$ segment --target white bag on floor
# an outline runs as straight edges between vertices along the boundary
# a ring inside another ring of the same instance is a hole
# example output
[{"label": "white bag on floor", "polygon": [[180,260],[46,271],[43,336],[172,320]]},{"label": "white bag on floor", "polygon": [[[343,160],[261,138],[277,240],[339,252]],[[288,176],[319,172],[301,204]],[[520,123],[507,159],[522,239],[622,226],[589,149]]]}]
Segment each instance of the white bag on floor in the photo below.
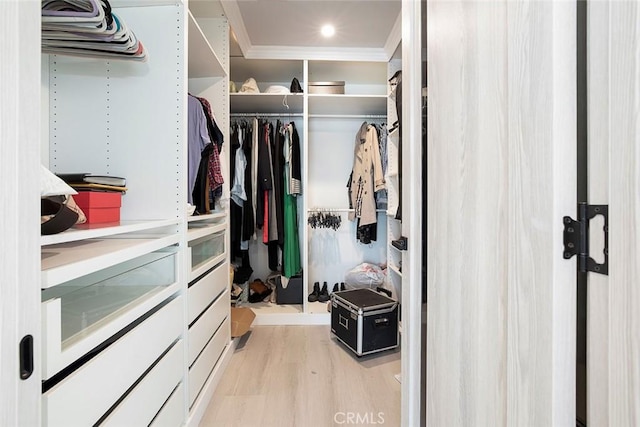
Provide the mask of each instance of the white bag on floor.
[{"label": "white bag on floor", "polygon": [[374,288],[381,285],[385,282],[385,271],[375,264],[366,263],[362,263],[346,273],[345,278],[345,284],[347,288]]}]

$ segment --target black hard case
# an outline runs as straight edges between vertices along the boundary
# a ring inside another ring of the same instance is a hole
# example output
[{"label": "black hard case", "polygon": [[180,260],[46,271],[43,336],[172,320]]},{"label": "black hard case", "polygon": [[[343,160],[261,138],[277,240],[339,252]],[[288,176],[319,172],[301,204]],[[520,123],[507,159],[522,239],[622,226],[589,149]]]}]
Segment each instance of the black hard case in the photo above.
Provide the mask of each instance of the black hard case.
[{"label": "black hard case", "polygon": [[350,290],[338,291],[331,294],[331,332],[343,343],[359,356],[365,355],[397,347],[399,343],[398,330],[398,314],[399,306],[398,302],[367,288]]}]

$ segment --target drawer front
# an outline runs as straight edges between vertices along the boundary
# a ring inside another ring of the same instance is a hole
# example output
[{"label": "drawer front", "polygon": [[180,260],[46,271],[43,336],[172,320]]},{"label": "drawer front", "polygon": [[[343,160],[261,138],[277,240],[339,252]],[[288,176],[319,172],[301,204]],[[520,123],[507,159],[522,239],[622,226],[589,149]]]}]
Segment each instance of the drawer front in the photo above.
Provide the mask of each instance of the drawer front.
[{"label": "drawer front", "polygon": [[189,329],[188,336],[188,354],[189,366],[191,366],[206,344],[224,320],[230,313],[230,304],[228,294],[226,290],[205,312]]},{"label": "drawer front", "polygon": [[183,374],[183,340],[179,340],[157,364],[101,424],[101,426],[121,427],[126,425],[137,426],[149,425],[182,378]]},{"label": "drawer front", "polygon": [[181,297],[174,299],[96,356],[45,393],[42,398],[43,420],[44,426],[85,426],[95,424],[105,413],[141,376],[182,333],[183,305]]},{"label": "drawer front", "polygon": [[229,281],[229,265],[225,262],[220,265],[196,282],[191,285],[188,290],[188,323],[191,324],[219,294],[228,289]]},{"label": "drawer front", "polygon": [[154,252],[78,278],[42,291],[42,340],[43,356],[42,360],[43,378],[48,379],[67,366],[71,364],[159,304],[180,288],[176,280],[176,256],[173,250]]},{"label": "drawer front", "polygon": [[230,340],[230,320],[228,317],[223,323],[189,370],[189,406],[191,407],[195,401],[199,393],[223,351]]},{"label": "drawer front", "polygon": [[205,271],[217,262],[218,259],[225,254],[225,231],[220,231],[190,242],[189,242],[191,266],[192,273],[197,274],[202,274],[203,270]]},{"label": "drawer front", "polygon": [[155,419],[151,422],[150,427],[178,427],[183,425],[184,411],[184,391],[182,383],[181,383],[172,394],[157,415]]}]

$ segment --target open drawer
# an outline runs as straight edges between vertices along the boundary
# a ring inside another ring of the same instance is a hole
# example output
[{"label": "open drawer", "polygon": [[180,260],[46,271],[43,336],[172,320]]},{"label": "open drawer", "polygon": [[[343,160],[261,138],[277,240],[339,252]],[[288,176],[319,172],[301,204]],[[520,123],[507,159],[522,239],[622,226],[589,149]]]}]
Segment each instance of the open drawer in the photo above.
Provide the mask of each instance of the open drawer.
[{"label": "open drawer", "polygon": [[175,247],[169,247],[81,277],[44,290],[42,294],[43,379],[48,379],[135,321],[179,289],[177,281],[177,255]]}]

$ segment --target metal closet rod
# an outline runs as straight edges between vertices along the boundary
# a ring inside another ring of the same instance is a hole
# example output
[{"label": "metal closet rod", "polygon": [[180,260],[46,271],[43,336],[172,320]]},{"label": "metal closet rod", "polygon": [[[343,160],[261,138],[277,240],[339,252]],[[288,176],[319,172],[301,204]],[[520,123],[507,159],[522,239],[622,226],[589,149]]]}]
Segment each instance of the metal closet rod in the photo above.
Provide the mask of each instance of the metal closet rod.
[{"label": "metal closet rod", "polygon": [[[339,114],[309,114],[308,117],[311,118],[336,118],[351,119],[355,118],[360,119],[369,118],[378,119],[382,119],[386,120],[388,116],[385,114],[353,114],[349,115]],[[229,117],[303,117],[304,113],[231,113]]]},{"label": "metal closet rod", "polygon": [[301,117],[304,115],[301,113],[232,113],[231,112],[230,117]]},{"label": "metal closet rod", "polygon": [[377,119],[382,119],[387,120],[387,114],[350,114],[352,115],[346,114],[309,114],[309,118],[331,118],[354,119],[364,119],[368,118]]},{"label": "metal closet rod", "polygon": [[[333,211],[334,212],[352,212],[356,211],[352,208],[310,208],[306,211],[309,213],[316,213],[327,212],[329,213]],[[376,212],[386,212],[386,209],[376,209]]]}]

